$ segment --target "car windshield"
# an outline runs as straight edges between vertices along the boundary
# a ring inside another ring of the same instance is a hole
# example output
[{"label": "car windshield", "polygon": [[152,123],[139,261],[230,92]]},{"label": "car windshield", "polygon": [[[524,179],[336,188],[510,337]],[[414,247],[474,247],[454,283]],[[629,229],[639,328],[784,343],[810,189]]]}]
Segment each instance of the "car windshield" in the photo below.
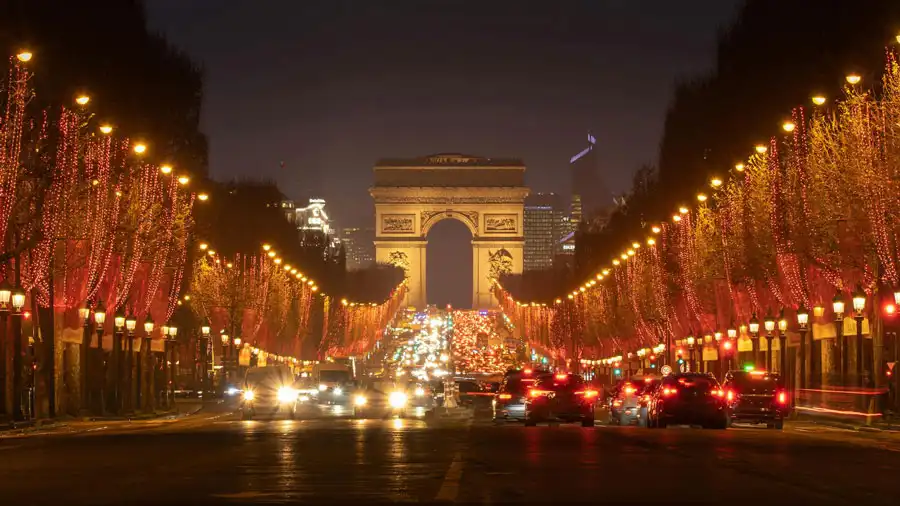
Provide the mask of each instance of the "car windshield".
[{"label": "car windshield", "polygon": [[288,368],[280,367],[255,367],[248,370],[245,380],[247,386],[256,388],[265,387],[277,388],[287,385],[292,385],[294,382],[294,376]]},{"label": "car windshield", "polygon": [[732,376],[730,386],[742,393],[753,394],[769,394],[774,395],[779,386],[780,379],[777,375],[771,374],[762,374],[740,373]]},{"label": "car windshield", "polygon": [[719,386],[715,379],[707,376],[697,375],[687,375],[675,378],[673,382],[680,387],[690,391],[697,391],[704,392],[715,389]]},{"label": "car windshield", "polygon": [[574,375],[548,375],[540,379],[538,383],[538,388],[545,390],[564,391],[573,391],[583,389],[585,385],[583,380],[580,376]]},{"label": "car windshield", "polygon": [[535,380],[532,378],[514,378],[512,379],[508,379],[502,389],[503,391],[513,393],[523,393],[535,383]]},{"label": "car windshield", "polygon": [[324,370],[319,373],[320,380],[326,382],[346,382],[350,380],[350,372],[342,370]]}]

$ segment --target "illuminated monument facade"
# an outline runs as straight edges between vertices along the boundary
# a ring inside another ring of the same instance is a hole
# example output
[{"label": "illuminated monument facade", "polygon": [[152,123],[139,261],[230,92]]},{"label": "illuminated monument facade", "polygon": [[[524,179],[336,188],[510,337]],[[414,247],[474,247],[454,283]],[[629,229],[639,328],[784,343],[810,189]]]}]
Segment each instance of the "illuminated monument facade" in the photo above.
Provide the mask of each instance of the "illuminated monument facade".
[{"label": "illuminated monument facade", "polygon": [[386,159],[378,161],[374,168],[374,185],[369,189],[375,203],[375,237],[376,261],[398,265],[405,270],[408,282],[408,305],[423,309],[426,304],[426,257],[427,235],[433,225],[444,219],[455,219],[463,223],[472,234],[473,284],[473,309],[488,309],[498,305],[491,292],[492,280],[504,273],[521,273],[523,268],[524,230],[524,200],[530,191],[524,185],[525,166],[521,160],[485,158],[459,154],[438,154],[430,156],[410,159]]}]

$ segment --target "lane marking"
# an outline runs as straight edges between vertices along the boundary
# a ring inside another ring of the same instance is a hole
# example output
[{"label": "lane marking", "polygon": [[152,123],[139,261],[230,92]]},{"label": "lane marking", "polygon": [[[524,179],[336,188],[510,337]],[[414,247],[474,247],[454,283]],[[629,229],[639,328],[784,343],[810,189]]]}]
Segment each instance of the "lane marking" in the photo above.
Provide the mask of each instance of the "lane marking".
[{"label": "lane marking", "polygon": [[437,501],[454,502],[457,498],[464,465],[461,452],[457,452],[445,475],[441,486],[435,499]]}]

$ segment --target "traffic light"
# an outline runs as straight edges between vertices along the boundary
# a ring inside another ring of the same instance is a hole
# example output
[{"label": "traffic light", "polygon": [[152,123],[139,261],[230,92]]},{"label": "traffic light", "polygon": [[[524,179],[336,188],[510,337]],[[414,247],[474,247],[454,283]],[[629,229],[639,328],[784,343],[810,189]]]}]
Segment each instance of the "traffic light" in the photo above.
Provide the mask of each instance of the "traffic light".
[{"label": "traffic light", "polygon": [[684,361],[683,356],[684,352],[683,349],[679,348],[676,353],[677,363],[680,365],[684,364]]},{"label": "traffic light", "polygon": [[649,354],[650,367],[651,369],[655,369],[657,367],[656,360],[656,355],[652,354],[650,356]]},{"label": "traffic light", "polygon": [[733,355],[734,349],[734,343],[729,339],[725,339],[722,344],[723,352],[726,357],[729,357]]}]

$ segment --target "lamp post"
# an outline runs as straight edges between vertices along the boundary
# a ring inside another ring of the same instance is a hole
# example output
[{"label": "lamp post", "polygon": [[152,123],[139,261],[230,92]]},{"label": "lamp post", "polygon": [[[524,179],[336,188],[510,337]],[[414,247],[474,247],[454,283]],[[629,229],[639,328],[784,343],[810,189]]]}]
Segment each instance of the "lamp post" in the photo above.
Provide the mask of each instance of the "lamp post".
[{"label": "lamp post", "polygon": [[[22,403],[24,371],[22,359],[23,355],[22,322],[21,320],[22,310],[25,304],[26,295],[24,290],[17,285],[11,292],[12,317],[13,351],[13,420],[20,421],[24,419],[24,415]],[[55,403],[51,395],[50,398],[50,417],[55,416]],[[49,392],[55,392],[55,385],[51,376],[49,387]]]},{"label": "lamp post", "polygon": [[204,396],[208,390],[208,377],[209,365],[208,361],[209,347],[209,339],[211,331],[211,324],[209,319],[207,316],[201,325],[201,344],[200,349],[201,353],[200,362],[201,369],[200,382],[200,386]]},{"label": "lamp post", "polygon": [[97,364],[95,368],[96,376],[96,390],[98,397],[96,405],[98,411],[102,416],[105,412],[105,399],[104,394],[105,390],[104,386],[106,377],[103,353],[102,339],[106,317],[106,311],[102,301],[99,298],[97,304],[94,309],[94,316],[95,328],[97,336]]},{"label": "lamp post", "polygon": [[788,322],[784,315],[784,309],[782,308],[779,314],[779,318],[777,323],[779,334],[778,332],[779,346],[779,372],[784,378],[787,373],[787,352],[786,333],[788,326]]},{"label": "lamp post", "polygon": [[861,387],[865,387],[863,376],[863,350],[864,344],[862,332],[862,327],[867,296],[860,283],[858,283],[852,298],[852,302],[854,310],[854,317],[856,324],[856,366],[857,384]]},{"label": "lamp post", "polygon": [[715,345],[718,359],[718,368],[721,373],[724,378],[725,358],[722,352],[723,332],[716,330],[713,335]]},{"label": "lamp post", "polygon": [[143,324],[144,334],[141,349],[141,361],[140,390],[140,394],[142,409],[149,412],[154,411],[154,403],[153,401],[156,390],[155,385],[155,368],[153,367],[152,346],[152,334],[155,327],[155,323],[152,318],[149,310],[147,316]]},{"label": "lamp post", "polygon": [[127,393],[125,394],[126,406],[126,411],[130,412],[134,410],[134,406],[136,398],[134,376],[134,371],[133,342],[137,321],[133,314],[125,318],[125,326],[127,334],[125,350],[126,355],[125,358]]},{"label": "lamp post", "polygon": [[693,333],[692,328],[689,332],[689,336],[685,339],[688,345],[689,351],[689,371],[693,373],[695,369],[694,358],[694,346],[696,341]]},{"label": "lamp post", "polygon": [[222,372],[222,381],[221,388],[223,392],[227,389],[228,373],[229,347],[230,348],[229,341],[230,343],[229,336],[223,329],[221,332],[221,336],[223,352],[222,363],[223,363]]},{"label": "lamp post", "polygon": [[723,347],[727,357],[726,372],[734,368],[733,361],[733,357],[736,352],[738,332],[733,320],[732,321],[727,330],[727,340],[723,342]]},{"label": "lamp post", "polygon": [[769,309],[764,319],[764,327],[766,331],[767,348],[766,357],[766,371],[772,371],[772,346],[773,332],[775,328],[776,322],[774,317],[771,313],[771,309]]},{"label": "lamp post", "polygon": [[846,377],[846,370],[845,359],[846,355],[845,344],[843,338],[843,323],[845,306],[845,302],[842,294],[839,289],[832,301],[835,320],[836,338],[836,348],[838,352],[838,362],[841,381],[844,381]]},{"label": "lamp post", "polygon": [[83,326],[82,341],[79,354],[80,372],[80,410],[83,416],[87,414],[90,401],[90,397],[88,393],[89,376],[88,371],[90,364],[88,357],[91,341],[91,334],[90,330],[91,318],[90,319],[91,309],[87,304],[77,310]]},{"label": "lamp post", "polygon": [[0,385],[0,404],[5,410],[6,402],[6,379],[7,335],[7,331],[8,317],[11,310],[11,305],[12,287],[5,278],[0,284],[0,381],[2,381],[2,385]]},{"label": "lamp post", "polygon": [[117,414],[121,414],[124,409],[124,387],[123,360],[122,351],[126,317],[121,307],[116,313],[114,317],[114,335],[112,357],[112,367],[114,372],[113,385],[113,397],[114,409]]},{"label": "lamp post", "polygon": [[232,381],[234,381],[239,377],[240,365],[240,360],[241,348],[242,340],[240,336],[235,336],[232,341],[233,341],[233,349],[232,358],[233,366],[232,371],[233,377]]},{"label": "lamp post", "polygon": [[753,313],[750,320],[748,325],[751,336],[752,342],[752,352],[754,364],[754,368],[758,365],[759,359],[759,329],[760,325],[755,312]]},{"label": "lamp post", "polygon": [[176,325],[170,325],[168,329],[168,341],[170,348],[171,361],[168,364],[168,373],[166,389],[167,401],[167,406],[170,409],[174,407],[175,393],[175,384],[178,360],[177,359],[177,344],[176,340],[178,329]]},{"label": "lamp post", "polygon": [[808,371],[807,362],[808,358],[807,345],[807,338],[809,317],[809,313],[805,305],[801,305],[797,312],[797,321],[800,332],[800,343],[799,352],[800,356],[799,365],[799,388],[803,389],[807,388],[807,369]]}]

